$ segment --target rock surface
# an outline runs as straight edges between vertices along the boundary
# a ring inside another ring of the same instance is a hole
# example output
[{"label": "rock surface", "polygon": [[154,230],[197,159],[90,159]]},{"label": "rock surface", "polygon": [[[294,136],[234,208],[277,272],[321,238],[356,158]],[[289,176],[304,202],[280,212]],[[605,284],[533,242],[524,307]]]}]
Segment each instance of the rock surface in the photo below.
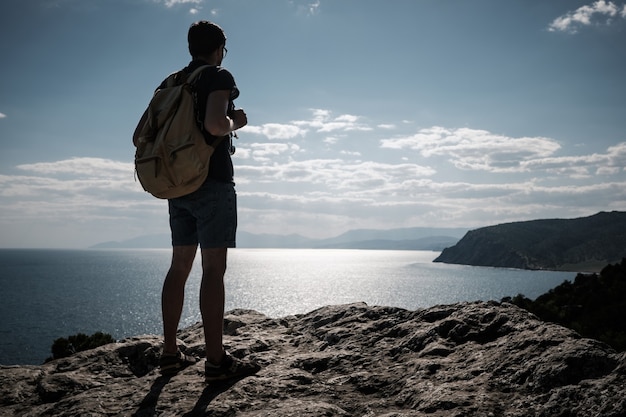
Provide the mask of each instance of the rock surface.
[{"label": "rock surface", "polygon": [[[39,366],[0,367],[0,416],[237,416],[244,417],[287,416],[383,416],[388,417],[447,416],[540,416],[551,417],[626,416],[626,352],[618,353],[600,342],[582,338],[569,329],[540,321],[530,313],[511,304],[491,302],[477,302],[441,306],[415,311],[358,304],[325,307],[303,315],[272,319],[255,312],[238,310],[227,313],[225,342],[233,355],[254,358],[264,365],[259,375],[220,385],[205,385],[202,361],[169,379],[160,376],[156,368],[161,339],[155,336],[134,337]],[[179,332],[186,352],[201,356],[203,347],[202,329],[196,325]]]}]

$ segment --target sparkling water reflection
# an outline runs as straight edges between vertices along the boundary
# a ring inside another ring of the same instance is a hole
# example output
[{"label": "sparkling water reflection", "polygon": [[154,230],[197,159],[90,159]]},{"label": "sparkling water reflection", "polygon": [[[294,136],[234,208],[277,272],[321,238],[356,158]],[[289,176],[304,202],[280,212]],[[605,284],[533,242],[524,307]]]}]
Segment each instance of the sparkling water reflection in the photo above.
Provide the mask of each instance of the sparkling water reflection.
[{"label": "sparkling water reflection", "polygon": [[[528,271],[497,268],[485,268],[431,263],[438,253],[423,251],[397,251],[262,249],[235,249],[230,251],[226,283],[226,310],[239,308],[256,310],[271,317],[305,313],[322,306],[363,301],[371,305],[385,305],[413,309],[463,301],[499,299],[521,293],[534,298],[566,280],[573,280],[576,274],[569,272]],[[120,339],[134,334],[161,334],[160,294],[163,278],[170,261],[170,250],[0,250],[0,285],[3,301],[0,306],[0,364],[40,363],[47,357],[53,340],[80,332],[89,334],[102,330]],[[199,255],[188,282],[181,328],[200,320],[198,293],[201,275]]]}]

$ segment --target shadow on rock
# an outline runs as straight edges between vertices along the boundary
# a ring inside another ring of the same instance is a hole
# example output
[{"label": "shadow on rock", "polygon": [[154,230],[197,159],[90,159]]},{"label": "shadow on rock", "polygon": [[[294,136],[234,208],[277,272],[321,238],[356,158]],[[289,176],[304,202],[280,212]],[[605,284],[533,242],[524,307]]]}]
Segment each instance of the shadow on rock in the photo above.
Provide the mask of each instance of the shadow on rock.
[{"label": "shadow on rock", "polygon": [[163,389],[171,379],[171,376],[161,376],[155,380],[151,387],[149,392],[144,398],[139,405],[139,409],[133,414],[133,417],[147,417],[156,415],[156,407],[160,396]]},{"label": "shadow on rock", "polygon": [[233,379],[224,382],[212,383],[206,387],[192,410],[182,416],[183,417],[198,417],[206,415],[206,410],[214,399],[219,395],[229,389],[240,380],[244,379],[244,376],[239,378]]}]

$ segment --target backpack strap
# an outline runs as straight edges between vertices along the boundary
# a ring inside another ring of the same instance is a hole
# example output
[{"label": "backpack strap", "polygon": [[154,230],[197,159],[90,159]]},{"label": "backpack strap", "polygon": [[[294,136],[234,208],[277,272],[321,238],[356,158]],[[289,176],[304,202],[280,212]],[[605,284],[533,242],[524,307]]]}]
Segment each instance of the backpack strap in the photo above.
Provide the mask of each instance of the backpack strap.
[{"label": "backpack strap", "polygon": [[[200,78],[200,76],[204,70],[213,66],[209,65],[202,65],[196,69],[191,73],[186,73],[182,70],[175,73],[170,74],[167,79],[167,87],[171,87],[185,83],[192,84]],[[214,136],[212,141],[211,141],[210,145],[216,148],[225,137],[216,137]],[[202,123],[200,115],[198,113],[195,118],[198,125],[203,132],[206,132]],[[194,102],[197,98],[194,90]],[[197,113],[197,102],[195,106],[196,114]]]},{"label": "backpack strap", "polygon": [[[192,84],[199,79],[203,71],[208,68],[213,66],[209,65],[204,65],[199,67],[191,73],[187,75],[185,82]],[[208,141],[207,143],[217,149],[217,147],[224,138],[225,137],[217,137],[211,135],[214,139],[209,143]],[[196,114],[196,120],[200,129],[204,132],[209,133],[205,129],[201,120],[202,119],[199,114]],[[194,90],[194,102],[197,98]],[[197,102],[196,104],[196,112],[197,110]]]},{"label": "backpack strap", "polygon": [[188,76],[186,80],[186,82],[191,83],[197,78],[198,78],[203,71],[205,69],[211,66],[209,65],[204,65],[199,67],[190,74]]},{"label": "backpack strap", "polygon": [[180,85],[184,83],[193,83],[196,78],[199,78],[200,74],[207,68],[212,66],[210,65],[202,65],[196,69],[191,73],[187,73],[182,70],[172,73],[168,76],[165,82],[165,87],[168,88],[174,87]]}]

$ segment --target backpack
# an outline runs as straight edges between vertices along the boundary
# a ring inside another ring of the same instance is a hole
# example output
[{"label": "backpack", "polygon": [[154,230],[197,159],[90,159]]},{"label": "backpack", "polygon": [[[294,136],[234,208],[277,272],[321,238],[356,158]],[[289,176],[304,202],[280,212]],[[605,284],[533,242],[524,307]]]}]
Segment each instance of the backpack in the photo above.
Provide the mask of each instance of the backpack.
[{"label": "backpack", "polygon": [[165,87],[156,91],[148,106],[146,120],[139,133],[135,159],[135,172],[144,190],[161,199],[176,198],[190,193],[198,189],[207,178],[210,159],[222,138],[215,138],[212,144],[207,144],[195,103],[194,81],[207,66],[203,66],[188,74],[181,71],[169,75],[164,83]]}]

